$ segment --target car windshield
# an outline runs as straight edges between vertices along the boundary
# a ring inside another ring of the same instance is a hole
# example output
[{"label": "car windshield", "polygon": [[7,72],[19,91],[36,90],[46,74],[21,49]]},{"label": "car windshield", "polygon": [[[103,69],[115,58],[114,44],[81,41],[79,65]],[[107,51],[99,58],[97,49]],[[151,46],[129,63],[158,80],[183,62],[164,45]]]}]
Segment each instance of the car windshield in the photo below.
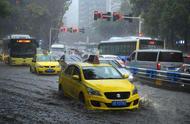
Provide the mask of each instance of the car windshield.
[{"label": "car windshield", "polygon": [[101,63],[109,64],[116,68],[121,68],[122,66],[115,60],[100,60],[100,64]]},{"label": "car windshield", "polygon": [[120,79],[124,78],[122,76],[114,67],[110,66],[99,66],[97,67],[92,66],[88,67],[83,67],[82,71],[83,69],[84,78],[87,80],[92,80],[107,79]]},{"label": "car windshield", "polygon": [[55,57],[48,55],[41,55],[36,57],[38,58],[35,60],[42,62],[52,61],[56,61]]}]

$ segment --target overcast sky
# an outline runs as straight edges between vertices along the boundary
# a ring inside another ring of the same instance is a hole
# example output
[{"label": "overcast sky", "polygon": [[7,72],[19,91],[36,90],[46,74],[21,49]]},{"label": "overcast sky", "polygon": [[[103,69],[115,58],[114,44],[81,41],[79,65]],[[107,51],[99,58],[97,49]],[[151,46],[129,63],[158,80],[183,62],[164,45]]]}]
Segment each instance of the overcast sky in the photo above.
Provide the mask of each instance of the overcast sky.
[{"label": "overcast sky", "polygon": [[80,0],[72,0],[72,2],[68,10],[64,16],[65,18],[66,16],[66,24],[65,25],[70,27],[74,26],[78,26],[78,8],[79,10],[78,5],[78,1]]}]

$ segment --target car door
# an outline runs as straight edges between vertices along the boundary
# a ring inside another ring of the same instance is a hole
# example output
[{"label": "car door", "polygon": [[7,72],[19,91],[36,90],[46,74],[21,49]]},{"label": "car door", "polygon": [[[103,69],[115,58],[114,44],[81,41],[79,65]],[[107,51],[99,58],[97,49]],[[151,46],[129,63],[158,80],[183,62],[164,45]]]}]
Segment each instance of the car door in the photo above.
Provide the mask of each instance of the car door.
[{"label": "car door", "polygon": [[72,92],[71,94],[72,91],[72,87],[71,89],[72,84],[71,86],[72,80],[72,72],[74,68],[73,65],[70,65],[70,67],[69,65],[61,75],[63,90],[69,95],[72,96]]},{"label": "car door", "polygon": [[72,95],[76,100],[78,97],[78,95],[81,90],[82,85],[81,78],[80,68],[76,66],[75,65],[73,71],[72,76],[76,75],[80,78],[78,80],[74,79],[72,79],[72,82],[70,86],[71,86],[72,91]]}]

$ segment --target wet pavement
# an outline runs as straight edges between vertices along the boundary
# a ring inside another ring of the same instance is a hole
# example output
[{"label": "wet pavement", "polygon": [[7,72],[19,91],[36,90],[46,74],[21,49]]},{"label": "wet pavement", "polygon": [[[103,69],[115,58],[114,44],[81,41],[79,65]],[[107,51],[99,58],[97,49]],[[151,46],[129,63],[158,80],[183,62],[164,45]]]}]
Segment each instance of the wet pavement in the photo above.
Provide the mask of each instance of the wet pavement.
[{"label": "wet pavement", "polygon": [[63,98],[58,95],[58,90],[57,85],[58,76],[45,76],[47,75],[40,76],[33,74],[29,72],[29,68],[25,66],[10,66],[0,63],[0,124],[34,124],[38,123],[43,124],[96,124],[190,124],[190,93],[183,92],[179,91],[162,89],[153,87],[136,82],[137,87],[139,91],[141,97],[141,101],[140,108],[136,110],[128,111],[98,111],[86,110],[82,105],[75,101],[69,98]]}]

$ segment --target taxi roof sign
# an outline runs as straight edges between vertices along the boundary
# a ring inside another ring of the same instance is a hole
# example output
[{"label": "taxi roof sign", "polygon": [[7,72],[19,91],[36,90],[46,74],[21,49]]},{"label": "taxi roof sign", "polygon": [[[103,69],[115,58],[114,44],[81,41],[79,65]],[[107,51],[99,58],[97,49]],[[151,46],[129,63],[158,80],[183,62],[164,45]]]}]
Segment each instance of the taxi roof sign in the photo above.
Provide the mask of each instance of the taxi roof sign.
[{"label": "taxi roof sign", "polygon": [[87,60],[88,63],[96,64],[100,64],[99,59],[100,58],[96,55],[90,55],[88,59]]}]

